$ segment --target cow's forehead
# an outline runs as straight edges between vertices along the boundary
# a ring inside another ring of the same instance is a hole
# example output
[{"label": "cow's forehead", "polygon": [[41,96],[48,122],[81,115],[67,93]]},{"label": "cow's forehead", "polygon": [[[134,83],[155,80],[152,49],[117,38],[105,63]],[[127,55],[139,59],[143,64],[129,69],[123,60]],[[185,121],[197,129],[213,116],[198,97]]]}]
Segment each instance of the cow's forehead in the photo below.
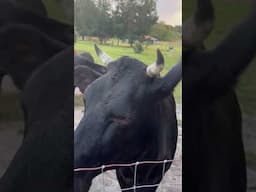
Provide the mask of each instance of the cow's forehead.
[{"label": "cow's forehead", "polygon": [[[143,63],[135,59],[128,57],[121,57],[121,58],[109,64],[108,70],[107,71],[104,75],[97,79],[92,83],[90,85],[86,90],[85,92],[87,92],[86,96],[93,95],[95,98],[95,93],[104,95],[108,92],[114,92],[110,95],[120,94],[120,92],[124,93],[122,95],[128,94],[135,91],[133,90],[148,83],[145,82],[149,79],[148,78],[146,74],[146,68],[147,66]],[[98,97],[102,97],[104,96],[100,96]]]},{"label": "cow's forehead", "polygon": [[112,63],[107,73],[104,74],[104,75],[97,79],[92,83],[90,85],[85,92],[94,95],[95,91],[98,94],[106,94],[106,92],[113,92],[112,95],[119,94],[120,94],[121,91],[123,94],[127,94],[131,92],[134,92],[137,88],[142,86],[146,86],[151,82],[147,76],[146,71],[146,66],[142,63],[125,63],[119,62],[121,63]]},{"label": "cow's forehead", "polygon": [[124,56],[111,63],[110,64],[108,70],[110,71],[123,72],[133,71],[134,73],[141,72],[145,72],[146,66],[144,63],[138,60],[127,56]]}]

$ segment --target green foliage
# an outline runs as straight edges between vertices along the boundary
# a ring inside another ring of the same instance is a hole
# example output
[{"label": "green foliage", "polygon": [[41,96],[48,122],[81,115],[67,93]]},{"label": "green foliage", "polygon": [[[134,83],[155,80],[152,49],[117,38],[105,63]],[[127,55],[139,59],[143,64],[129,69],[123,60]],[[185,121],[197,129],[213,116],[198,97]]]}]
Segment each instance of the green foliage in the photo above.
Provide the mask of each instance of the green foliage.
[{"label": "green foliage", "polygon": [[96,29],[99,15],[99,11],[96,6],[93,0],[76,0],[75,5],[75,28],[79,35],[84,36],[89,36],[93,35]]},{"label": "green foliage", "polygon": [[120,39],[129,39],[130,45],[132,46],[134,41],[142,37],[147,34],[153,24],[158,20],[156,8],[156,0],[96,0],[98,1],[90,0],[77,0],[75,3],[75,28],[79,35],[84,36],[95,36],[99,37],[101,43],[104,43],[107,39],[112,37],[116,37]]},{"label": "green foliage", "polygon": [[[61,5],[60,6],[60,1],[54,0],[42,0],[42,1],[44,4],[46,8],[48,16],[59,21],[66,23],[73,23],[73,18],[69,18],[65,15],[65,11]],[[71,7],[73,5],[72,3]]]},{"label": "green foliage", "polygon": [[114,24],[114,25],[118,25],[122,27],[115,34],[116,37],[121,38],[125,38],[129,39],[130,44],[132,45],[134,41],[134,40],[138,39],[148,33],[152,25],[156,23],[158,19],[156,8],[156,0],[115,0],[116,2],[116,7],[113,12]]},{"label": "green foliage", "polygon": [[173,41],[177,40],[181,38],[181,28],[182,27],[178,26],[173,27],[165,24],[166,23],[161,22],[153,25],[150,30],[150,35],[154,37],[155,37],[161,41]]},{"label": "green foliage", "polygon": [[144,49],[142,45],[139,41],[135,41],[134,46],[133,44],[133,49],[135,53],[141,53],[145,50]]},{"label": "green foliage", "polygon": [[77,0],[75,3],[75,28],[79,35],[83,36],[95,36],[99,37],[101,43],[102,43],[108,38],[112,36],[112,24],[111,7],[110,0],[99,0],[95,1],[91,0]]},{"label": "green foliage", "polygon": [[111,5],[109,1],[107,0],[99,0],[96,2],[96,6],[98,10],[99,14],[97,20],[96,28],[95,31],[94,35],[98,37],[99,37],[101,44],[108,38],[112,36],[112,21],[110,11],[111,13]]}]

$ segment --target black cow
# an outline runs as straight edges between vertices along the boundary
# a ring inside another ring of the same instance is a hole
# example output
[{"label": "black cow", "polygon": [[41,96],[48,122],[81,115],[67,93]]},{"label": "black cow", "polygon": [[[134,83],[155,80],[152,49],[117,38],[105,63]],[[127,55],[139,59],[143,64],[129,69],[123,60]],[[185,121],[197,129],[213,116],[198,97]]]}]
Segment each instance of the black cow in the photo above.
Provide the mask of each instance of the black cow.
[{"label": "black cow", "polygon": [[[5,37],[9,40],[17,36],[22,36],[22,38],[29,38],[30,30],[28,34],[25,33],[29,30],[29,28],[35,27],[34,33],[43,33],[56,41],[63,43],[61,44],[66,44],[73,45],[73,27],[59,22],[54,20],[47,17],[45,12],[44,7],[40,1],[33,2],[38,5],[38,11],[41,10],[40,15],[33,11],[31,11],[24,7],[22,3],[14,1],[9,1],[5,0],[0,2],[0,7],[1,11],[0,20],[0,28],[1,32],[6,31],[6,28],[10,28],[10,26],[19,25],[23,25],[22,29],[17,29],[10,34],[6,33]],[[2,79],[8,72],[0,67],[1,72],[0,81],[0,88]],[[22,31],[25,25],[28,25],[28,29]],[[21,89],[21,86],[16,84],[17,88]],[[25,68],[21,70],[26,71],[26,65],[24,65]],[[40,46],[35,44],[34,43],[33,47]],[[20,47],[25,48],[23,43]],[[34,42],[38,44],[38,40]],[[4,48],[1,44],[2,49]],[[27,50],[22,51],[28,51],[28,47]],[[32,43],[32,40],[29,42]],[[1,61],[1,65],[3,64]],[[2,44],[2,40],[1,43]]]},{"label": "black cow", "polygon": [[16,3],[11,1],[3,0],[5,1],[0,1],[1,12],[0,19],[0,27],[10,24],[26,24],[31,25],[41,31],[42,31],[48,35],[52,38],[65,43],[68,44],[72,44],[74,39],[73,32],[73,26],[65,24],[64,24],[53,19],[49,18],[44,15],[36,14],[36,13],[25,8],[18,3]]},{"label": "black cow", "polygon": [[0,28],[0,39],[1,43],[0,48],[1,59],[0,68],[4,71],[11,76],[15,84],[19,89],[23,89],[24,86],[27,80],[35,69],[36,69],[41,65],[48,59],[63,49],[68,45],[52,38],[46,34],[33,27],[29,25],[17,24],[12,25],[8,25],[4,27]]},{"label": "black cow", "polygon": [[[181,78],[181,62],[176,66],[164,77],[160,77],[160,72],[164,66],[164,58],[159,50],[156,64],[151,65],[148,67],[143,63],[135,59],[124,57],[109,63],[106,73],[98,78],[88,79],[87,89],[85,90],[84,97],[86,101],[85,113],[75,132],[74,143],[74,164],[75,168],[90,167],[94,167],[114,163],[128,163],[146,160],[156,160],[173,159],[176,148],[177,136],[177,127],[174,97],[170,95],[174,88]],[[162,165],[145,165],[139,167],[137,177],[137,185],[156,184],[160,182],[162,178]],[[101,172],[99,171],[91,172],[75,172],[74,183],[74,188],[76,192],[89,190],[93,178]],[[117,168],[117,178],[122,188],[133,187],[134,167],[125,168]],[[138,189],[135,191],[155,191],[157,187]],[[103,53],[96,47],[97,51],[100,57]],[[169,162],[166,166],[167,171],[171,165]]]},{"label": "black cow", "polygon": [[16,5],[2,1],[0,1],[2,13],[0,17],[1,22],[0,31],[0,48],[1,62],[0,66],[1,70],[6,71],[11,75],[15,83],[22,91],[22,99],[26,133],[22,144],[4,175],[0,181],[0,191],[8,192],[25,191],[47,191],[51,192],[62,191],[72,191],[73,185],[72,181],[73,177],[73,117],[73,97],[72,91],[73,85],[73,47],[67,48],[68,44],[73,44],[73,40],[68,37],[73,37],[73,28],[68,26],[67,34],[62,35],[65,31],[63,25],[43,17],[40,17],[22,9]]},{"label": "black cow", "polygon": [[25,125],[27,132],[22,145],[19,149],[3,177],[0,179],[0,192],[12,192],[25,191],[30,192],[34,191],[41,192],[68,192],[73,191],[73,117],[73,96],[72,92],[73,88],[73,46],[61,51],[50,59],[43,65],[38,68],[29,79],[22,92],[22,101],[25,120]]},{"label": "black cow", "polygon": [[[4,75],[9,74],[17,88],[21,90],[25,87],[27,81],[35,71],[43,65],[48,59],[52,57],[59,52],[67,47],[66,44],[51,38],[46,34],[29,25],[19,24],[12,24],[4,27],[0,28],[0,53],[1,57],[0,68],[5,71]],[[24,136],[27,132],[27,127],[25,128]]]},{"label": "black cow", "polygon": [[183,128],[183,191],[188,192],[246,192],[246,168],[244,151],[242,139],[242,134],[241,113],[237,98],[234,90],[234,86],[239,76],[254,57],[256,52],[256,13],[255,9],[244,22],[237,27],[215,48],[211,50],[204,50],[203,41],[209,34],[213,26],[214,14],[213,6],[209,0],[198,0],[197,13],[186,24],[184,30],[192,29],[191,34],[187,31],[183,31]]}]

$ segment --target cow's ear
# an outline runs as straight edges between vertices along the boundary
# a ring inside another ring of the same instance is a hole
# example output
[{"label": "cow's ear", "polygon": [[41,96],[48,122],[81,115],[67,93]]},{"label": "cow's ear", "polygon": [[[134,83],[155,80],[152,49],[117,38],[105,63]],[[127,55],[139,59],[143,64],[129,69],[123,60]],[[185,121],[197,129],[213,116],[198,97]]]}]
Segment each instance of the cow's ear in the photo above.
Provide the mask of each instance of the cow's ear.
[{"label": "cow's ear", "polygon": [[64,43],[56,40],[32,26],[23,24],[11,24],[4,27],[0,29],[0,38],[2,45],[6,47],[9,51],[12,56],[12,63],[17,66],[28,67],[30,70],[40,64],[44,62],[50,57],[54,55],[67,46]]},{"label": "cow's ear", "polygon": [[98,73],[102,75],[106,73],[107,71],[107,67],[94,63],[86,62],[86,66],[90,68]]},{"label": "cow's ear", "polygon": [[[12,78],[17,86],[21,89],[26,81],[30,76],[34,70],[38,68],[50,58],[68,46],[66,44],[55,39],[31,25],[21,24],[8,24],[0,29],[0,44],[1,54],[4,54],[5,56],[1,61],[0,65],[2,66],[3,70],[8,73],[12,74]],[[6,54],[2,53],[6,51]]]},{"label": "cow's ear", "polygon": [[83,94],[85,90],[94,80],[95,80],[101,76],[102,74],[87,66],[83,65],[76,65],[74,69],[74,85],[79,88],[79,89]]},{"label": "cow's ear", "polygon": [[[88,57],[86,58],[82,57],[81,54],[79,55],[75,55],[74,58],[74,62],[75,66],[81,65],[82,66],[86,66],[92,70],[96,71],[98,73],[103,74],[107,72],[107,68],[104,66],[94,63],[94,61],[90,54],[86,55]],[[83,54],[85,54],[84,52]]]},{"label": "cow's ear", "polygon": [[42,32],[35,28],[29,26],[23,25],[17,25],[15,26],[11,26],[9,30],[10,33],[18,33],[18,35],[14,35],[15,39],[10,41],[16,41],[14,42],[13,43],[13,50],[19,58],[18,61],[25,62],[23,63],[35,62],[39,63],[43,62],[63,49],[68,46],[66,44],[55,39]]}]

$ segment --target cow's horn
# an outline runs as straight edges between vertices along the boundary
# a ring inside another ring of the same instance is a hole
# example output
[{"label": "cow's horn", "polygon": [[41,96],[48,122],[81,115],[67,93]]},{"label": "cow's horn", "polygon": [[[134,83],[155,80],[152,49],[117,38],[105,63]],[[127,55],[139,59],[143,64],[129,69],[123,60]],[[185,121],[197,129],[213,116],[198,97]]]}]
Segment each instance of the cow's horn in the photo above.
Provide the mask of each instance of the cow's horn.
[{"label": "cow's horn", "polygon": [[95,44],[95,50],[99,58],[100,58],[104,65],[108,65],[109,63],[113,61],[113,59],[105,53]]},{"label": "cow's horn", "polygon": [[190,18],[186,21],[184,22],[182,32],[183,46],[184,48],[195,47],[202,45],[203,41],[208,37],[211,32],[213,28],[215,18],[214,15],[214,9],[211,0],[197,0],[197,9],[195,14]]},{"label": "cow's horn", "polygon": [[158,48],[157,51],[157,59],[156,63],[152,64],[148,66],[146,71],[148,76],[151,77],[159,76],[161,71],[163,70],[164,66],[164,58],[160,50]]}]

